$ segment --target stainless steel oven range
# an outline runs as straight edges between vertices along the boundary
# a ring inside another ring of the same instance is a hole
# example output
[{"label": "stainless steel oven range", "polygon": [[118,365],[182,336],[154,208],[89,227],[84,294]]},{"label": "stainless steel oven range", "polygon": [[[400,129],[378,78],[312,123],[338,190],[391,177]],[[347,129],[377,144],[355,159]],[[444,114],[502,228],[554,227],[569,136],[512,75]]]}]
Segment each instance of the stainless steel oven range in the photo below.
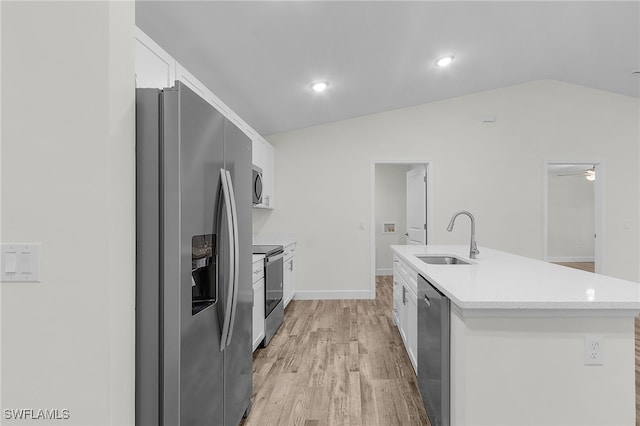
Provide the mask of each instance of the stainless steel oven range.
[{"label": "stainless steel oven range", "polygon": [[284,253],[283,246],[279,245],[253,245],[253,254],[265,254],[264,264],[265,290],[265,338],[261,346],[266,347],[283,322],[284,314],[283,289],[283,261]]}]

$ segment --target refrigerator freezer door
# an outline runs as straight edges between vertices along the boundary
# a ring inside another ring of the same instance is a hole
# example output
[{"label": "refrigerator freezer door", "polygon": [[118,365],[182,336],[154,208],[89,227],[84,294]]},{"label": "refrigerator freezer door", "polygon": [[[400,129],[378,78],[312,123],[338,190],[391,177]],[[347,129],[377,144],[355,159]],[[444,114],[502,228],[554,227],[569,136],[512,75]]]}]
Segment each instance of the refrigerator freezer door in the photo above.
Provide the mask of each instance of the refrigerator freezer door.
[{"label": "refrigerator freezer door", "polygon": [[[163,203],[164,292],[165,296],[164,347],[165,376],[164,425],[179,425],[220,424],[223,416],[224,399],[223,382],[224,357],[219,348],[221,326],[217,310],[224,299],[220,292],[220,281],[215,273],[217,302],[193,316],[191,306],[192,293],[191,276],[192,257],[191,248],[193,235],[213,234],[218,248],[222,244],[216,229],[217,202],[224,151],[223,133],[224,117],[199,96],[178,82],[175,88],[164,91],[163,164],[162,172],[164,180]],[[219,269],[223,267],[215,260]]]}]

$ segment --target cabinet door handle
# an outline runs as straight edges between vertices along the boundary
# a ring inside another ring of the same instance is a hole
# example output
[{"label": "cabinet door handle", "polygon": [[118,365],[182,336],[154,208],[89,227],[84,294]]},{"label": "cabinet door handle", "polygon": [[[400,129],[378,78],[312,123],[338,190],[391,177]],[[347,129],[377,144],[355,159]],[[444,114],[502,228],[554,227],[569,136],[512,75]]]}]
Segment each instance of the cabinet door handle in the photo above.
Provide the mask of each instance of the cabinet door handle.
[{"label": "cabinet door handle", "polygon": [[431,302],[429,298],[425,295],[424,298],[425,299],[423,299],[427,306],[431,306]]},{"label": "cabinet door handle", "polygon": [[403,305],[406,305],[406,287],[403,286],[402,291],[403,289],[402,299],[403,297]]}]

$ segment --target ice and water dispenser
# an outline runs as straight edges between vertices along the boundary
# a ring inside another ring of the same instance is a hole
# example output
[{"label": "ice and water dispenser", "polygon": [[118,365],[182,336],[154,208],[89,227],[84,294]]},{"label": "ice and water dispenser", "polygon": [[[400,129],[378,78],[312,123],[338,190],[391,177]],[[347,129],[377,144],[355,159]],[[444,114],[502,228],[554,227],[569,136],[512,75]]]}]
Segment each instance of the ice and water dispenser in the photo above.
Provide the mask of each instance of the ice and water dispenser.
[{"label": "ice and water dispenser", "polygon": [[213,234],[206,234],[192,237],[192,265],[191,269],[192,283],[192,315],[194,315],[216,302],[216,264],[214,255],[215,251],[215,239]]}]

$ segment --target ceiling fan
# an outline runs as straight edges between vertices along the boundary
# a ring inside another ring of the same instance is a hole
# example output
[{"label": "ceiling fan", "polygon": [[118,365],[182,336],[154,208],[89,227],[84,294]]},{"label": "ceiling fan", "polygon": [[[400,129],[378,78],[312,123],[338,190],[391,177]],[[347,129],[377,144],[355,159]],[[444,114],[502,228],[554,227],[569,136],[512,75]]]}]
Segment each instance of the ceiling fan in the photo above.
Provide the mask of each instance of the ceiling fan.
[{"label": "ceiling fan", "polygon": [[585,177],[588,181],[595,181],[596,177],[595,168],[595,166],[592,167],[578,173],[559,174],[556,176],[581,176]]}]

